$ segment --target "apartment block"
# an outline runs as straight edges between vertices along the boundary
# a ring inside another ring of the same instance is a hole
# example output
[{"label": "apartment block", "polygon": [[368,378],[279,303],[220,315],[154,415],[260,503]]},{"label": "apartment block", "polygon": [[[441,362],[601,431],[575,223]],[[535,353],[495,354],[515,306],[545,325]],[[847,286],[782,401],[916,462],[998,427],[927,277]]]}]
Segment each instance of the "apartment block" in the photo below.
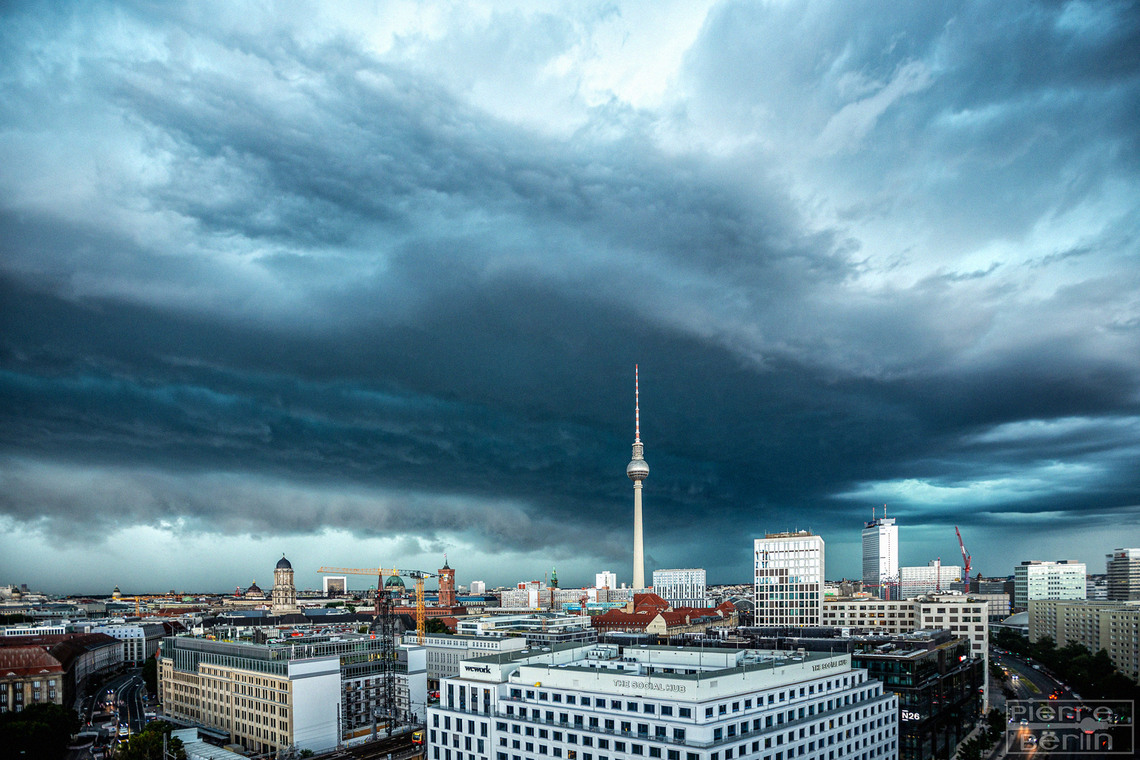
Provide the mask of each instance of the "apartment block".
[{"label": "apartment block", "polygon": [[1060,647],[1068,643],[1080,644],[1094,652],[1105,649],[1116,670],[1135,681],[1140,681],[1140,603],[1100,601],[1054,600],[1030,600],[1028,612],[1029,638],[1032,643],[1048,636]]}]

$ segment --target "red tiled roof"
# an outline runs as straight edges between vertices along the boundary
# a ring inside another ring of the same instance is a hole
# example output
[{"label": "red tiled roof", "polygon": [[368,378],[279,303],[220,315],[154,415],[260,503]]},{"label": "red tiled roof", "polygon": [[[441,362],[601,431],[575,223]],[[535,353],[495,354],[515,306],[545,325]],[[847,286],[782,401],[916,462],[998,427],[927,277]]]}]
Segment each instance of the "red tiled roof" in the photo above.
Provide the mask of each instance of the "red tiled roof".
[{"label": "red tiled roof", "polygon": [[0,648],[0,679],[9,678],[21,678],[41,674],[60,673],[64,670],[59,661],[39,646],[6,646]]}]

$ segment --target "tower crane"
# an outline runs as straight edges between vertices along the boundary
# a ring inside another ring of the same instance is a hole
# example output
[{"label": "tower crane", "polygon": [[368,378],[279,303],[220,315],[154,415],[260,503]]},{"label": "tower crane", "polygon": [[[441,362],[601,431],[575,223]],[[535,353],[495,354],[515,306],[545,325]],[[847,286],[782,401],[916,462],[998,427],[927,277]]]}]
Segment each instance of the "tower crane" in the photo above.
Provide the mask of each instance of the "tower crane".
[{"label": "tower crane", "polygon": [[415,584],[417,644],[422,645],[424,641],[426,625],[426,611],[424,601],[424,579],[431,577],[438,577],[438,574],[425,571],[411,570],[404,570],[396,568],[349,568],[321,567],[317,572],[321,574],[378,576],[377,596],[384,593],[383,578],[395,576],[411,577]]},{"label": "tower crane", "polygon": [[964,581],[965,585],[964,590],[967,594],[970,592],[971,556],[967,551],[964,545],[959,529],[955,525],[955,530],[962,554],[964,565]]}]

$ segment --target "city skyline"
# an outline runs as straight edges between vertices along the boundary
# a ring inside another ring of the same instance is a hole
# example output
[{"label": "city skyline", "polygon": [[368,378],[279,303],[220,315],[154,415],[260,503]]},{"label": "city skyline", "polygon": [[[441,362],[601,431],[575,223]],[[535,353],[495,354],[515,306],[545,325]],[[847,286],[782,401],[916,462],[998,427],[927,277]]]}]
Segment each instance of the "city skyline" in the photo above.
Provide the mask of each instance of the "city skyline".
[{"label": "city skyline", "polygon": [[318,566],[437,568],[446,550],[461,582],[511,583],[556,566],[565,584],[579,586],[607,567],[631,582],[630,368],[641,367],[641,433],[653,463],[643,491],[645,569],[704,567],[710,583],[748,581],[754,538],[807,528],[827,540],[827,577],[861,577],[861,526],[884,502],[899,525],[899,565],[958,562],[957,525],[980,573],[1006,576],[1020,559],[1078,559],[1098,573],[1107,554],[1140,528],[1140,181],[1140,7],[1130,3],[945,2],[904,5],[701,2],[442,5],[392,2],[372,5],[84,4],[4,6],[0,34],[0,580],[52,591],[267,584],[283,551],[294,564],[298,588],[319,586]]}]

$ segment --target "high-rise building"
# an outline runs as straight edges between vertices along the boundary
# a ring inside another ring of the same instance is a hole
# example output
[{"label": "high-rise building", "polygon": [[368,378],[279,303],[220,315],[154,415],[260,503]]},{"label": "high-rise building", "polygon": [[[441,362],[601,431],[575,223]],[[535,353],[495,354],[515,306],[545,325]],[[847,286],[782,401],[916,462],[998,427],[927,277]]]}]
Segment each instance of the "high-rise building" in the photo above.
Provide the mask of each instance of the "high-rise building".
[{"label": "high-rise building", "polygon": [[296,591],[293,578],[294,574],[291,564],[284,556],[277,562],[274,573],[274,585],[271,593],[272,601],[272,613],[277,614],[291,613],[300,611],[296,601]]},{"label": "high-rise building", "polygon": [[898,757],[898,698],[852,663],[850,654],[780,652],[687,647],[625,647],[597,644],[497,654],[462,661],[459,676],[442,679],[440,702],[429,707],[427,758],[455,759],[457,743],[464,760],[506,760],[514,757],[580,760],[611,758],[659,758],[663,760],[701,760],[748,758],[863,758],[885,760]]},{"label": "high-rise building", "polygon": [[898,599],[906,599],[925,594],[946,592],[951,590],[951,584],[961,584],[963,580],[963,569],[959,566],[941,564],[940,560],[933,560],[925,566],[902,567],[898,569]]},{"label": "high-rise building", "polygon": [[1030,600],[1086,600],[1086,564],[1072,560],[1054,561],[1025,561],[1014,567],[1014,589],[1013,612],[1026,611]]},{"label": "high-rise building", "polygon": [[1107,599],[1113,601],[1140,601],[1140,548],[1118,548],[1106,557],[1107,591]]},{"label": "high-rise building", "polygon": [[889,581],[897,580],[899,572],[898,543],[898,529],[895,519],[886,517],[884,508],[884,516],[865,523],[862,533],[862,543],[863,591],[871,593],[880,598],[886,598],[887,585]]},{"label": "high-rise building", "polygon": [[758,626],[820,626],[823,603],[824,558],[824,542],[822,538],[807,531],[769,534],[754,541],[755,615],[754,623]]},{"label": "high-rise building", "polygon": [[672,569],[654,570],[653,577],[653,592],[675,607],[707,607],[706,573],[704,569],[689,568],[687,569]]},{"label": "high-rise building", "polygon": [[486,593],[486,585],[484,581],[473,580],[470,584],[470,594],[475,595],[482,595]]},{"label": "high-rise building", "polygon": [[617,589],[617,578],[616,574],[609,570],[605,570],[595,575],[595,588],[600,588]]},{"label": "high-rise building", "polygon": [[634,483],[634,535],[633,558],[633,589],[645,589],[643,537],[642,494],[642,481],[649,475],[649,467],[644,458],[644,446],[640,440],[639,421],[639,393],[638,368],[635,364],[635,440],[632,447],[632,458],[627,467],[627,475]]}]

